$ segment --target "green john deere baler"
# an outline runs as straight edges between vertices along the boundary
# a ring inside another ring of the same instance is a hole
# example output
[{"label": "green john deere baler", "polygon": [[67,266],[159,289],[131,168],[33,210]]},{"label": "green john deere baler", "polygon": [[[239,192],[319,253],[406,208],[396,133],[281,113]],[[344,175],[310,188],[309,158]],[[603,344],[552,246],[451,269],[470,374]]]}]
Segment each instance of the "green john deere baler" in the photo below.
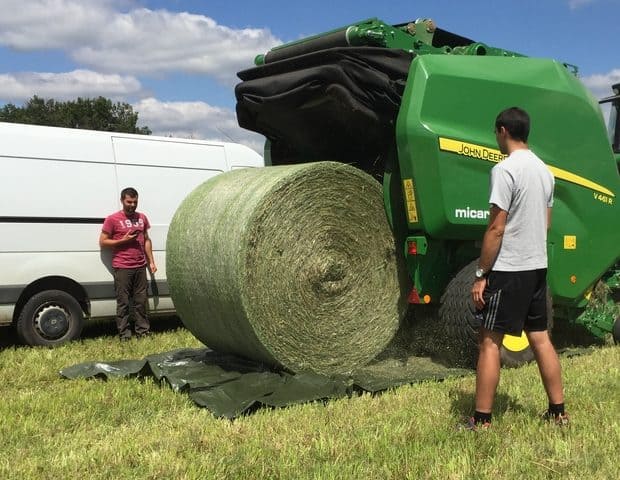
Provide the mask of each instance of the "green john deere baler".
[{"label": "green john deere baler", "polygon": [[[490,168],[504,158],[495,142],[494,121],[498,112],[515,104],[528,111],[532,119],[529,146],[545,161],[556,180],[552,226],[548,238],[549,268],[548,279],[556,320],[578,322],[599,338],[611,333],[620,342],[618,295],[620,280],[620,216],[619,195],[620,124],[616,121],[620,107],[619,86],[615,85],[615,95],[605,100],[612,105],[609,131],[597,102],[577,78],[577,68],[551,59],[532,58],[477,42],[438,28],[431,20],[423,19],[391,26],[377,19],[371,19],[281,46],[255,58],[256,67],[238,73],[242,81],[236,89],[238,119],[241,126],[266,135],[265,163],[275,165],[329,160],[353,164],[383,182],[386,213],[398,241],[402,244],[412,285],[409,300],[431,322],[463,348],[454,350],[464,357],[475,351],[475,334],[478,324],[470,300],[470,288],[488,215],[488,185]],[[506,337],[503,352],[504,363],[517,364],[532,357],[525,337]]]}]

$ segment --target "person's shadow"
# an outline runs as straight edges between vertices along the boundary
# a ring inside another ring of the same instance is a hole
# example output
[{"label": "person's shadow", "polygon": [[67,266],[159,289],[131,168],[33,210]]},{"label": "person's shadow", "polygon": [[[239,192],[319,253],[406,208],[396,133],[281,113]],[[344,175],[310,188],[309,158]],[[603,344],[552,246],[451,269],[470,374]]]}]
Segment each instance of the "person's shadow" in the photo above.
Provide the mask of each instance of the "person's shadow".
[{"label": "person's shadow", "polygon": [[[466,417],[471,416],[475,406],[475,394],[472,390],[452,389],[449,394],[452,400],[450,409],[453,415],[460,417]],[[510,396],[504,393],[497,393],[493,407],[494,416],[501,416],[508,410],[519,412],[524,411],[524,407],[516,400]]]},{"label": "person's shadow", "polygon": [[108,271],[111,277],[113,278],[114,270],[112,266],[112,249],[110,248],[100,248],[100,259],[102,263]]}]

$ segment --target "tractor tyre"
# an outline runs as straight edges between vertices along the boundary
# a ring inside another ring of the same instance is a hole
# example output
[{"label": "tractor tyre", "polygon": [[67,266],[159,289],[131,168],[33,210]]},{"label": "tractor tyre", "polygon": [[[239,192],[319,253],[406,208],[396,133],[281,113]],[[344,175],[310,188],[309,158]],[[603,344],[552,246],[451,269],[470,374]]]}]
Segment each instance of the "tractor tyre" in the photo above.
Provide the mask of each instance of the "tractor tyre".
[{"label": "tractor tyre", "polygon": [[72,295],[60,290],[47,290],[38,293],[29,299],[20,312],[16,325],[16,330],[18,337],[22,343],[33,346],[55,346],[80,337],[83,325],[83,313],[79,303]]},{"label": "tractor tyre", "polygon": [[450,281],[441,298],[439,312],[439,322],[443,330],[444,335],[433,348],[433,354],[448,365],[469,368],[475,368],[478,352],[478,329],[480,325],[480,319],[477,315],[471,296],[471,289],[477,267],[478,259],[470,263],[460,270],[454,278]]}]

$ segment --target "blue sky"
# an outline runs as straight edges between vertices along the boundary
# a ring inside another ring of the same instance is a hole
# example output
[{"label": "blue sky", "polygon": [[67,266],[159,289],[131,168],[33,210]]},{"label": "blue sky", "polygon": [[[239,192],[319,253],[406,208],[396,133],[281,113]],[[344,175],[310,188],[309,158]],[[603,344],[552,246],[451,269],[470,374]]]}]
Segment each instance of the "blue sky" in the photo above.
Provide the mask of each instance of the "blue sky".
[{"label": "blue sky", "polygon": [[233,92],[237,71],[252,66],[253,57],[277,44],[338,27],[376,16],[388,23],[402,23],[419,18],[432,18],[439,27],[484,43],[533,56],[555,58],[578,66],[581,79],[599,98],[610,94],[610,84],[620,82],[620,56],[618,52],[620,0],[583,0],[459,1],[437,0],[421,2],[395,0],[384,2],[366,0],[344,1],[242,0],[0,0],[0,104],[11,102],[20,105],[35,94],[47,98],[65,99],[100,95],[131,103],[140,114],[140,123],[148,125],[157,134],[210,139],[239,141],[260,149],[263,137],[241,130],[236,124]]}]

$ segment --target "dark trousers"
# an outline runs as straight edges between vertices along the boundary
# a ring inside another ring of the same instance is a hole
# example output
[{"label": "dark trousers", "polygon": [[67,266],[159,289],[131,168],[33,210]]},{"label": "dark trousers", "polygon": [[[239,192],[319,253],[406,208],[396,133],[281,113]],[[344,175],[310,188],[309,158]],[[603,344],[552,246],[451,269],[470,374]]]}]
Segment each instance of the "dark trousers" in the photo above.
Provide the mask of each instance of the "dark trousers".
[{"label": "dark trousers", "polygon": [[146,314],[147,292],[147,284],[146,267],[132,269],[124,269],[118,268],[114,269],[114,280],[117,302],[117,314],[116,321],[119,334],[122,337],[131,337],[131,331],[129,323],[130,305],[130,300],[133,305],[135,325],[135,331],[137,335],[142,335],[149,332],[150,324]]}]

